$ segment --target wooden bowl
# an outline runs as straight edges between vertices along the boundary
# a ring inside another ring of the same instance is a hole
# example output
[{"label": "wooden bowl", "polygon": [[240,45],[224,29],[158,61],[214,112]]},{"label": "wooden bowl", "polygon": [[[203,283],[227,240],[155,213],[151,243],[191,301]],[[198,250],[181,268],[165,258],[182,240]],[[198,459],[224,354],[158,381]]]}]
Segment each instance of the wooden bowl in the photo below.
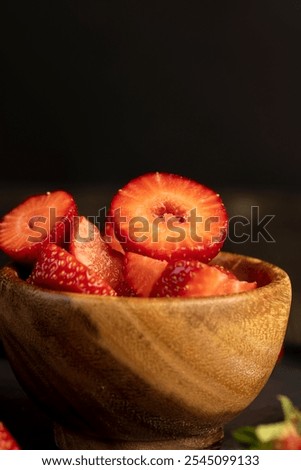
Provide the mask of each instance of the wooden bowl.
[{"label": "wooden bowl", "polygon": [[233,270],[240,279],[257,281],[259,287],[252,291],[232,295],[203,298],[142,298],[108,297],[56,292],[32,286],[22,280],[15,266],[5,266],[0,272],[0,332],[7,356],[18,380],[27,393],[53,420],[57,446],[62,449],[195,449],[214,448],[223,437],[223,426],[248,406],[264,387],[273,370],[285,336],[291,304],[291,284],[288,275],[278,267],[257,259],[229,253],[220,253],[214,261]]}]

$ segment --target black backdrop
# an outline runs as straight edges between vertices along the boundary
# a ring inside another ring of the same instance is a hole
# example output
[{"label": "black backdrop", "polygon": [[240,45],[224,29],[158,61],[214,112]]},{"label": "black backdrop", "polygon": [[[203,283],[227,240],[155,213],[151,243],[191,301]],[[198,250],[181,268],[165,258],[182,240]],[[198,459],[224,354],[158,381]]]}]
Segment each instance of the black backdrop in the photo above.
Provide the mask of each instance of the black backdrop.
[{"label": "black backdrop", "polygon": [[250,1],[198,0],[154,0],[150,1],[132,0],[2,0],[0,8],[1,94],[0,135],[1,169],[0,180],[7,182],[38,181],[96,183],[107,181],[126,181],[133,176],[152,170],[170,171],[193,177],[209,185],[269,186],[283,188],[298,186],[301,148],[300,90],[301,0],[254,0]]}]

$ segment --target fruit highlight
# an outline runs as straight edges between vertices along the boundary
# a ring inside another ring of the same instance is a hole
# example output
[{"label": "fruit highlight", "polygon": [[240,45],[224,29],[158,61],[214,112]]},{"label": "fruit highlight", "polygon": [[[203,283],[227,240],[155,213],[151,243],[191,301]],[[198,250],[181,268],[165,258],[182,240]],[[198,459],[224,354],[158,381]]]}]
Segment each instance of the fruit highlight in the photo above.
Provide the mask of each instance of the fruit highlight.
[{"label": "fruit highlight", "polygon": [[112,197],[103,233],[92,220],[78,213],[77,205],[72,195],[61,190],[29,197],[3,217],[0,223],[0,249],[14,261],[30,270],[27,282],[45,289],[109,296],[164,297],[202,297],[234,294],[257,288],[256,283],[238,279],[232,272],[220,266],[210,264],[222,248],[227,235],[228,217],[221,197],[210,188],[191,179],[171,173],[154,172],[145,174],[131,180]]}]

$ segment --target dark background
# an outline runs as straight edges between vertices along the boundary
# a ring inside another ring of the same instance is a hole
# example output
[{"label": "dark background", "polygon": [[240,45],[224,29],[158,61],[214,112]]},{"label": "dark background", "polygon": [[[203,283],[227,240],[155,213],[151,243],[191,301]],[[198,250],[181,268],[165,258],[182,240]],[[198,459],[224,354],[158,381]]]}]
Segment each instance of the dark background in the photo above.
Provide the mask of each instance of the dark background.
[{"label": "dark background", "polygon": [[192,0],[188,2],[177,0],[77,0],[2,0],[0,9],[1,51],[1,105],[0,128],[1,179],[15,184],[26,181],[47,181],[52,185],[110,181],[125,182],[131,177],[150,170],[166,170],[197,178],[204,183],[218,188],[225,185],[283,187],[299,186],[301,144],[300,133],[301,70],[300,64],[301,26],[301,4],[299,0],[272,0],[232,1]]},{"label": "dark background", "polygon": [[154,0],[150,2],[138,0],[2,0],[0,8],[0,156],[0,216],[34,192],[63,188],[72,191],[82,213],[95,216],[99,208],[108,203],[116,190],[130,179],[148,171],[168,171],[194,178],[220,192],[230,215],[251,218],[251,206],[259,206],[261,218],[272,213],[275,217],[267,227],[276,242],[268,243],[263,237],[240,244],[227,240],[224,249],[263,258],[286,269],[292,280],[294,292],[288,339],[290,343],[301,345],[300,301],[301,291],[299,267],[301,263],[300,237],[301,225],[300,157],[301,153],[301,0],[214,1],[210,0]]}]

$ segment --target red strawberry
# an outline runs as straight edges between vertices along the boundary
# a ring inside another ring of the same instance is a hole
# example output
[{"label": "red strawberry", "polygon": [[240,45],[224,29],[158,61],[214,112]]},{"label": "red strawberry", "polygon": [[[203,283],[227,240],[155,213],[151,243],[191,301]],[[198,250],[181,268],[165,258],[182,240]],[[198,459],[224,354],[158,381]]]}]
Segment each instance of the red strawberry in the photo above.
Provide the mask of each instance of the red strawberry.
[{"label": "red strawberry", "polygon": [[110,208],[108,222],[114,224],[115,232],[125,251],[131,251],[162,260],[193,258],[206,262],[214,258],[223,245],[226,236],[227,222],[227,215],[220,196],[207,187],[193,180],[175,174],[155,172],[146,174],[132,180],[127,184],[113,197]]},{"label": "red strawberry", "polygon": [[19,444],[17,443],[15,439],[1,421],[0,424],[0,450],[20,450]]},{"label": "red strawberry", "polygon": [[28,198],[4,216],[0,223],[0,249],[14,260],[24,263],[33,263],[37,258],[42,246],[50,241],[60,244],[69,238],[70,226],[74,215],[77,214],[77,208],[73,197],[68,193],[64,191],[55,191],[39,195],[32,196]]},{"label": "red strawberry", "polygon": [[138,295],[125,279],[121,283],[119,283],[115,290],[116,290],[118,296],[135,297]]},{"label": "red strawberry", "polygon": [[284,436],[280,438],[275,442],[275,447],[273,447],[277,450],[301,450],[301,436],[297,431],[295,428],[291,427],[290,431]]},{"label": "red strawberry", "polygon": [[284,345],[282,345],[279,352],[277,360],[277,363],[279,363],[282,359],[283,358],[285,353],[285,349]]},{"label": "red strawberry", "polygon": [[242,292],[256,288],[256,282],[248,282],[235,279],[222,270],[215,266],[210,266],[197,260],[174,260],[169,263],[158,280],[154,285],[150,296],[155,297],[198,297],[231,294]]},{"label": "red strawberry", "polygon": [[107,295],[113,296],[117,294],[112,287],[100,276],[80,262],[71,254],[63,248],[51,243],[42,250],[29,278],[28,282],[32,284],[51,289],[56,290],[75,292],[90,294]]},{"label": "red strawberry", "polygon": [[76,258],[80,262],[94,271],[115,289],[116,289],[119,284],[123,282],[123,255],[119,252],[112,249],[110,247],[105,241],[96,225],[85,217],[82,216],[74,220],[74,221],[69,250]]},{"label": "red strawberry", "polygon": [[222,272],[226,274],[228,277],[228,278],[232,279],[236,279],[236,280],[238,279],[233,272],[227,269],[223,266],[219,265],[213,265]]},{"label": "red strawberry", "polygon": [[161,275],[167,265],[167,262],[130,252],[125,253],[124,267],[125,279],[139,297],[148,297],[154,284]]}]

